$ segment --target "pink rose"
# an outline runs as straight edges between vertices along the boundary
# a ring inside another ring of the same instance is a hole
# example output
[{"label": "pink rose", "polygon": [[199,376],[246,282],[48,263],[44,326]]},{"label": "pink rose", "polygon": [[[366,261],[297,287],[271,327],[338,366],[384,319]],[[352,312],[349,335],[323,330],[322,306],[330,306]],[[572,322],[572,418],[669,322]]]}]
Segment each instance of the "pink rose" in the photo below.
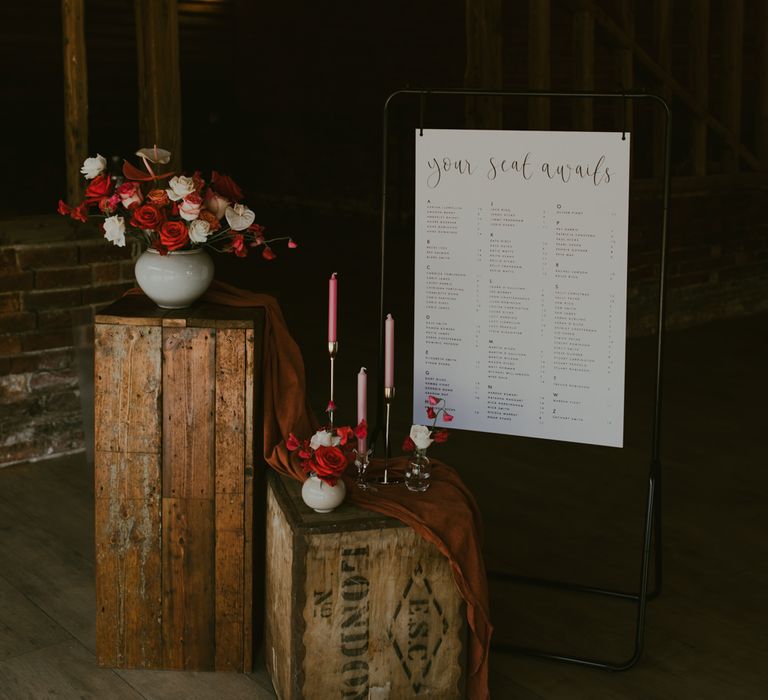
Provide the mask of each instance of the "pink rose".
[{"label": "pink rose", "polygon": [[192,221],[198,218],[203,202],[202,198],[196,193],[192,193],[183,198],[183,199],[179,206],[179,213],[182,218],[188,221]]},{"label": "pink rose", "polygon": [[117,188],[116,192],[120,199],[123,206],[127,209],[134,207],[141,203],[142,199],[142,196],[139,182],[128,181],[125,182]]}]

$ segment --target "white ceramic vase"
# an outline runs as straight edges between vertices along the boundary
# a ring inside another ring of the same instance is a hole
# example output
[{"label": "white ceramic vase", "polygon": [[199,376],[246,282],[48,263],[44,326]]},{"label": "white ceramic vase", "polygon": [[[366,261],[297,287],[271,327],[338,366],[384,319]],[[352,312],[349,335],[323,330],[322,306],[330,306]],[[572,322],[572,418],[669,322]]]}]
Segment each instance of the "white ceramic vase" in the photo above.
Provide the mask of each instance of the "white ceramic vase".
[{"label": "white ceramic vase", "polygon": [[144,251],[135,264],[135,274],[137,282],[146,295],[162,308],[175,309],[188,307],[208,289],[213,278],[214,264],[207,252],[203,248],[181,251],[171,251],[165,256],[151,248]]},{"label": "white ceramic vase", "polygon": [[314,475],[310,475],[304,483],[302,487],[302,498],[307,506],[320,513],[327,513],[332,511],[342,503],[346,495],[346,488],[343,480],[340,478],[334,486],[330,486]]}]

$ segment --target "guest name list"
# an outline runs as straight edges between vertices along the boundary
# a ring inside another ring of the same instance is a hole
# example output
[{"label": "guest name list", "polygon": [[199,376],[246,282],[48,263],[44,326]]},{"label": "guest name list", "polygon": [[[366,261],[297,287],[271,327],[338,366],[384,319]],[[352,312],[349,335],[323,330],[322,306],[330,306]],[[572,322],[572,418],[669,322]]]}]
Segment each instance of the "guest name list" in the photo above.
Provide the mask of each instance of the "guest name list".
[{"label": "guest name list", "polygon": [[629,137],[618,133],[443,130],[416,132],[414,422],[423,423],[427,395],[443,398],[454,419],[449,427],[620,447],[623,441],[627,244],[629,176]]}]

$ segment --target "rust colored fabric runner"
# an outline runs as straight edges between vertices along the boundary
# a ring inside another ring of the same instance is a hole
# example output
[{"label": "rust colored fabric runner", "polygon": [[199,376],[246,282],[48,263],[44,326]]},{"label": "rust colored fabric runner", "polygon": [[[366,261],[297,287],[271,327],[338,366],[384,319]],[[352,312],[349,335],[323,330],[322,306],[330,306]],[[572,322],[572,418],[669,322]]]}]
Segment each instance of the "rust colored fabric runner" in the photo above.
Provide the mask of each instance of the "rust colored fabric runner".
[{"label": "rust colored fabric runner", "polygon": [[[402,487],[379,488],[374,494],[355,488],[353,478],[346,476],[348,499],[369,510],[395,517],[411,527],[449,559],[458,588],[467,605],[467,619],[470,630],[467,653],[467,696],[472,700],[488,699],[488,658],[492,627],[490,623],[487,580],[481,549],[482,531],[481,517],[474,498],[455,470],[434,460],[429,495],[413,493]],[[236,307],[264,307],[266,312],[264,363],[264,458],[272,468],[302,482],[307,477],[285,445],[285,439],[291,431],[301,437],[310,437],[318,424],[306,402],[306,381],[301,351],[289,332],[276,298],[251,292],[215,281],[203,298],[207,302]],[[403,469],[407,458],[390,461],[390,469]],[[371,466],[375,470],[378,464],[375,460]]]}]

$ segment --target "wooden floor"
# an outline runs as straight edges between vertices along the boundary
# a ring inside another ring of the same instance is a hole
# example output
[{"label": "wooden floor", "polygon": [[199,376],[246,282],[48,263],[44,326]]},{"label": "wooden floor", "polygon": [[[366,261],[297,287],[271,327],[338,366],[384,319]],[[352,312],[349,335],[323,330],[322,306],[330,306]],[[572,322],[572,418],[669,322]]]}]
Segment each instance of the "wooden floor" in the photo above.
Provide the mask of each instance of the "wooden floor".
[{"label": "wooden floor", "polygon": [[[644,657],[633,670],[616,674],[542,661],[512,653],[494,652],[490,668],[493,698],[635,700],[701,699],[723,700],[768,698],[768,465],[765,396],[768,385],[768,317],[760,316],[710,325],[669,335],[666,369],[663,455],[664,471],[664,585],[661,597],[649,603]],[[94,579],[92,478],[84,459],[69,458],[0,470],[0,699],[74,698],[179,700],[274,698],[264,667],[252,675],[100,670],[94,662]],[[653,342],[642,340],[631,343],[628,354],[626,446],[619,451],[530,440],[495,438],[472,433],[456,433],[440,456],[456,465],[477,496],[486,521],[486,559],[488,568],[630,590],[638,589],[640,532],[647,469]],[[622,661],[632,653],[634,605],[491,580],[492,614],[497,640]]]}]

